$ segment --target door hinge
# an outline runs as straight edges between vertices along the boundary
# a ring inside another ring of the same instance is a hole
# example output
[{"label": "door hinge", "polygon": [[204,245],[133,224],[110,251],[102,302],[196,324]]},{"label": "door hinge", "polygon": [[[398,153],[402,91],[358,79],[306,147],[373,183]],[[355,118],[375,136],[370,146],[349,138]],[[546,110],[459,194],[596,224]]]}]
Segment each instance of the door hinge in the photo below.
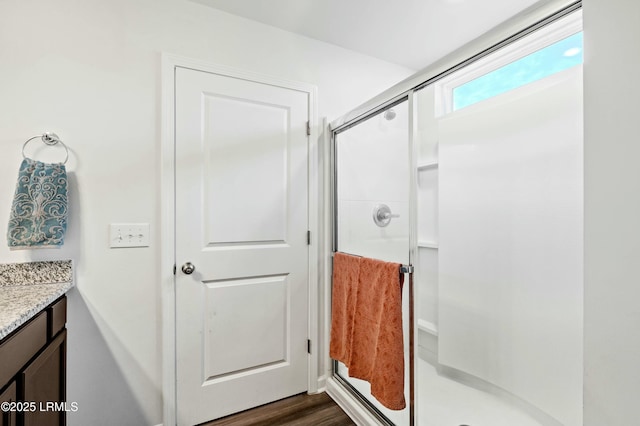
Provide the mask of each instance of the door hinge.
[{"label": "door hinge", "polygon": [[310,354],[311,354],[311,340],[309,339],[307,339],[307,353]]},{"label": "door hinge", "polygon": [[307,232],[307,245],[310,245],[311,243],[311,232],[309,229]]},{"label": "door hinge", "polygon": [[311,128],[310,121],[307,121],[306,126],[306,133],[309,137],[311,134]]},{"label": "door hinge", "polygon": [[176,275],[177,268],[175,263],[174,265],[173,268],[173,275]]}]

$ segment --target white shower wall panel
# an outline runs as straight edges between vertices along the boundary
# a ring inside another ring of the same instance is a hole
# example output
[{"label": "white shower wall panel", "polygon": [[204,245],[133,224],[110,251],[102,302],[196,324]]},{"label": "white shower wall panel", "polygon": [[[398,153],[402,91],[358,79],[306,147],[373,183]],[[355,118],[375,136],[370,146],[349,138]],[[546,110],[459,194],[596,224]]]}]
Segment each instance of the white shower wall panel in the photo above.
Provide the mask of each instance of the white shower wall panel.
[{"label": "white shower wall panel", "polygon": [[[390,120],[382,113],[337,135],[336,148],[337,152],[338,194],[338,251],[401,263],[408,263],[409,213],[408,131],[408,110],[406,102],[392,108],[396,116]],[[392,218],[389,224],[384,227],[377,226],[373,219],[374,208],[381,203],[390,207],[392,214],[400,216]]]},{"label": "white shower wall panel", "polygon": [[437,217],[438,207],[438,169],[436,167],[418,171],[418,188],[419,192],[418,201],[418,219],[417,223],[418,229],[418,243],[427,243],[436,246],[438,239],[438,221]]},{"label": "white shower wall panel", "polygon": [[342,210],[339,223],[339,245],[340,251],[352,254],[394,262],[406,263],[408,258],[407,244],[408,240],[408,202],[385,202],[394,214],[399,213],[400,217],[392,219],[387,227],[378,227],[374,222],[372,213],[376,205],[382,202],[378,200],[368,201],[354,201],[346,200],[341,202]]},{"label": "white shower wall panel", "polygon": [[437,284],[438,276],[438,250],[431,248],[419,248],[418,253],[418,262],[417,266],[420,272],[420,287],[418,293],[418,315],[419,324],[424,321],[435,331],[437,331],[438,313],[438,288]]},{"label": "white shower wall panel", "polygon": [[365,122],[337,135],[338,187],[338,198],[348,200],[365,200],[408,201],[409,197],[408,152],[408,125],[407,108],[404,104],[395,108],[396,117],[392,120],[386,120],[382,115],[378,115]]}]

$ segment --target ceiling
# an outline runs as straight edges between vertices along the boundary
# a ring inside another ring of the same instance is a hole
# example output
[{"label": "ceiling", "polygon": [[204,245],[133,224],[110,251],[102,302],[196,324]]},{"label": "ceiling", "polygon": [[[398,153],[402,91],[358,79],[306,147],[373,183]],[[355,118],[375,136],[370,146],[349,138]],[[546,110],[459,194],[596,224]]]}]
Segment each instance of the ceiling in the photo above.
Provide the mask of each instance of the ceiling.
[{"label": "ceiling", "polygon": [[421,69],[538,1],[533,0],[317,0],[192,0],[230,13],[375,57],[416,70]]}]

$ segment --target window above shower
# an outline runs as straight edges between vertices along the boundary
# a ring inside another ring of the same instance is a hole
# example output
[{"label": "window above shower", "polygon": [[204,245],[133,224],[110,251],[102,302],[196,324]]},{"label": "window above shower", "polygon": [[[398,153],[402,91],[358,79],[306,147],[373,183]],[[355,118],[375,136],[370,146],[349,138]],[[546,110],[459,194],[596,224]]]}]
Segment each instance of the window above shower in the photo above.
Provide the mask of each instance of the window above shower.
[{"label": "window above shower", "polygon": [[489,99],[583,63],[583,38],[581,13],[575,13],[525,37],[467,67],[464,72],[456,72],[450,77],[444,78],[438,85],[440,104],[436,106],[438,116],[450,113]]}]

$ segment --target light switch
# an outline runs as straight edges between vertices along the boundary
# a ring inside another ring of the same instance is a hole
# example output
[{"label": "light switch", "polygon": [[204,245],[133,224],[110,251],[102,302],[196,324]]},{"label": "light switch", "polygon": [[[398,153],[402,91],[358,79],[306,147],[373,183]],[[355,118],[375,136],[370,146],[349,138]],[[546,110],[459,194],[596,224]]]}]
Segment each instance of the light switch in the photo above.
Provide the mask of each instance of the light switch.
[{"label": "light switch", "polygon": [[150,225],[147,223],[116,223],[114,224],[110,224],[110,231],[109,235],[111,248],[128,247],[149,247],[149,239]]}]

